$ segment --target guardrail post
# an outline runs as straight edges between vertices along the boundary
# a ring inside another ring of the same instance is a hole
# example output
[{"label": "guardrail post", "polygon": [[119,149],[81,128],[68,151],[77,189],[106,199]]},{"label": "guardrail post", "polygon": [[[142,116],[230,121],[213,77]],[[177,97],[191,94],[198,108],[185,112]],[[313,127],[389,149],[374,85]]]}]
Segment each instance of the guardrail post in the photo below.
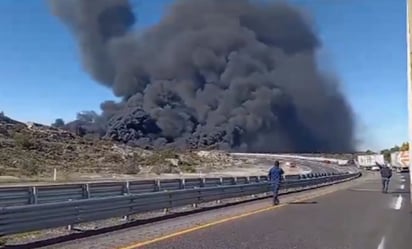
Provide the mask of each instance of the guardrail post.
[{"label": "guardrail post", "polygon": [[[246,179],[246,183],[248,184],[252,183],[250,181],[250,176],[247,176]],[[252,198],[256,198],[256,195],[254,194],[251,195]]]},{"label": "guardrail post", "polygon": [[90,187],[88,183],[82,185],[83,197],[85,199],[89,199],[90,197]]},{"label": "guardrail post", "polygon": [[237,185],[238,181],[237,177],[233,177],[233,184],[236,185]]},{"label": "guardrail post", "polygon": [[[244,187],[242,184],[240,187],[240,193],[242,193],[242,197],[244,192]],[[237,201],[239,201],[241,198],[241,196],[238,196],[234,199]]]},{"label": "guardrail post", "polygon": [[[223,186],[223,179],[221,176],[219,179],[219,185],[222,186]],[[221,202],[221,200],[216,200],[215,202],[216,204],[220,204]]]},{"label": "guardrail post", "polygon": [[[123,187],[123,195],[126,196],[130,194],[130,182],[128,181],[126,181]],[[123,221],[127,221],[129,220],[129,216],[127,215],[125,216],[124,216],[120,219]]]},{"label": "guardrail post", "polygon": [[[198,206],[198,204],[196,203],[192,203],[191,207],[192,205],[192,208],[197,208]],[[194,189],[197,189],[195,190],[200,191],[201,186],[199,187],[195,186]],[[199,199],[198,197],[197,199]]]},{"label": "guardrail post", "polygon": [[198,204],[197,203],[193,203],[192,206],[192,208],[197,208],[198,206]]},{"label": "guardrail post", "polygon": [[123,195],[129,195],[130,193],[130,182],[128,181],[126,181],[123,188]]},{"label": "guardrail post", "polygon": [[181,189],[185,189],[185,178],[181,178],[183,179],[179,179],[180,183],[179,189],[180,188]]},{"label": "guardrail post", "polygon": [[36,186],[32,186],[30,189],[30,204],[37,204],[38,202],[37,188]]},{"label": "guardrail post", "polygon": [[[168,214],[169,212],[169,208],[164,208],[163,211],[164,215]],[[171,194],[168,194],[168,201],[170,204],[172,197],[171,199]],[[166,190],[165,188],[164,192],[168,192],[167,188]],[[172,206],[171,204],[170,206]]]},{"label": "guardrail post", "polygon": [[[67,225],[67,230],[72,231],[73,229],[73,225],[71,224],[69,225]],[[68,199],[69,202],[73,201],[71,200],[73,199]]]},{"label": "guardrail post", "polygon": [[[220,200],[216,200],[217,205],[218,204],[222,203],[222,200],[218,199]],[[225,192],[225,188],[222,188],[222,192]]]},{"label": "guardrail post", "polygon": [[155,183],[155,191],[160,191],[161,190],[161,186],[160,179],[157,179]]},{"label": "guardrail post", "polygon": [[205,187],[206,185],[206,178],[201,178],[201,182],[200,185],[201,187]]}]

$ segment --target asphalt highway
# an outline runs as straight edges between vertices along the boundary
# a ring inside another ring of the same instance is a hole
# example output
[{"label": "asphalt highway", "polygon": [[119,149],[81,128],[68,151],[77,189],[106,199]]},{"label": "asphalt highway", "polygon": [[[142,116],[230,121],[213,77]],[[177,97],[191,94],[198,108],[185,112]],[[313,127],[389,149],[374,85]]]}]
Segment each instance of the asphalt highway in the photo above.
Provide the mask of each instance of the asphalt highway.
[{"label": "asphalt highway", "polygon": [[[257,248],[268,249],[407,249],[412,248],[411,235],[411,223],[412,225],[409,188],[409,178],[407,174],[402,175],[395,173],[390,185],[389,193],[385,194],[381,193],[380,179],[376,177],[368,180],[356,186],[317,198],[301,202],[292,202],[284,206],[226,222],[210,226],[180,235],[170,236],[166,239],[155,240],[139,248],[160,249],[169,249],[173,248],[186,249],[196,248],[201,249]],[[129,248],[134,248],[132,244]]]},{"label": "asphalt highway", "polygon": [[[240,248],[276,249],[412,249],[412,226],[408,173],[402,175],[395,173],[391,181],[389,193],[385,194],[381,193],[381,182],[378,173],[366,174],[361,178],[327,187],[280,196],[281,206],[271,206],[271,199],[265,199],[187,214],[172,218],[134,225],[109,231],[102,231],[92,234],[59,242],[52,240],[50,244],[45,244],[40,248],[55,249],[133,249],[137,248],[162,249],[223,249]],[[27,247],[20,244],[11,248],[39,248],[31,246]],[[172,213],[183,211],[186,207],[172,211]]]}]

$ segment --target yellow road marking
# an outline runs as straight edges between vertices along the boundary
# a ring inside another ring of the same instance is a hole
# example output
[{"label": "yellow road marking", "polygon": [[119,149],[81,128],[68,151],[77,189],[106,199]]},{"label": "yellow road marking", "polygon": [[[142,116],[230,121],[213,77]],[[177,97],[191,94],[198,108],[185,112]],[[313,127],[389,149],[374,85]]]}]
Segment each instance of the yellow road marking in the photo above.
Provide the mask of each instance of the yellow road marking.
[{"label": "yellow road marking", "polygon": [[173,233],[153,239],[141,242],[128,246],[120,248],[118,249],[133,249],[137,248],[157,242],[178,236],[182,235],[202,229],[213,226],[219,224],[245,217],[255,214],[270,210],[281,207],[287,205],[285,204],[281,204],[283,205],[273,206],[257,210],[247,213],[236,216],[231,217],[200,225]]},{"label": "yellow road marking", "polygon": [[[197,225],[193,227],[176,232],[166,235],[158,237],[153,239],[140,242],[128,246],[117,248],[120,249],[135,249],[158,242],[168,239],[186,234],[203,229],[214,226],[220,224],[246,217],[256,214],[276,209],[288,205],[286,202],[285,204],[281,204],[276,206],[272,206],[252,211],[246,213],[215,221],[201,225]],[[339,189],[328,192],[322,193],[313,196],[301,198],[291,202],[300,202],[305,201],[322,196],[338,191]]]}]

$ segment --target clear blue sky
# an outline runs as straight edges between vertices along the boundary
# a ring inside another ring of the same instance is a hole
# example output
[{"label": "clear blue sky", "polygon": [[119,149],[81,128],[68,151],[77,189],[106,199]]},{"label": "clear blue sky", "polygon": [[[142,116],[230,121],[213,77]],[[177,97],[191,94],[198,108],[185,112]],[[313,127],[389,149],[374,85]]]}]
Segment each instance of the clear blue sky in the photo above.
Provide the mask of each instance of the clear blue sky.
[{"label": "clear blue sky", "polygon": [[[325,64],[332,68],[341,79],[343,89],[347,94],[356,114],[358,124],[357,129],[358,137],[362,140],[361,148],[381,149],[407,140],[407,123],[406,26],[405,0],[289,0],[307,8],[314,19],[324,45],[322,53]],[[34,121],[48,124],[58,117],[71,121],[80,110],[99,110],[99,104],[104,100],[115,99],[110,90],[94,82],[82,69],[75,41],[64,26],[50,13],[45,1],[33,0],[18,1],[14,0],[0,0],[0,109],[13,118],[24,121]],[[139,27],[144,28],[158,22],[165,7],[172,0],[134,0],[139,14]]]}]

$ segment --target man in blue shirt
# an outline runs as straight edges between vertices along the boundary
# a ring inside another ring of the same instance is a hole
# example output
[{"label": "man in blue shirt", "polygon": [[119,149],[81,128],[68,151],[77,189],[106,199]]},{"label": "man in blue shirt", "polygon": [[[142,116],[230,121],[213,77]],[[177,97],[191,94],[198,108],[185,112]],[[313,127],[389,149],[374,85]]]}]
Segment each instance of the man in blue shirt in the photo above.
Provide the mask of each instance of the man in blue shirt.
[{"label": "man in blue shirt", "polygon": [[282,182],[284,172],[282,168],[279,167],[280,163],[276,160],[273,167],[270,170],[268,176],[269,181],[271,185],[273,193],[273,205],[278,205],[279,203],[278,194],[280,186],[281,180]]}]

